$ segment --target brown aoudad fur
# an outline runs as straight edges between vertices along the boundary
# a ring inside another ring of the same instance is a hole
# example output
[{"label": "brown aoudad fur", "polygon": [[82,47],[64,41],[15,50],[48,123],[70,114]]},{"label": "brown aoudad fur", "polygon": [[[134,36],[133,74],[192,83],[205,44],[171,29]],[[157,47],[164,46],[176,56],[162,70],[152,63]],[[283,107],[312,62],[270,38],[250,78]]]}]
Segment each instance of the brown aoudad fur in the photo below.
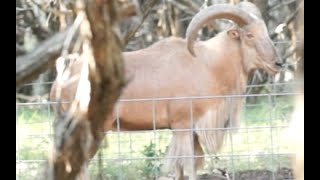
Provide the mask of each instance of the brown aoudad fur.
[{"label": "brown aoudad fur", "polygon": [[[188,50],[186,40],[178,37],[169,37],[159,41],[147,48],[130,52],[124,52],[125,68],[126,75],[129,81],[122,93],[120,99],[156,98],[169,97],[213,96],[238,95],[245,92],[248,75],[256,69],[263,69],[272,75],[278,71],[275,63],[280,61],[270,39],[263,21],[259,18],[257,21],[243,27],[235,26],[218,34],[209,40],[196,42],[194,48],[196,56],[192,56]],[[167,99],[156,101],[140,101],[128,102],[118,101],[113,115],[110,119],[106,119],[105,130],[128,130],[133,131],[137,130],[170,129],[182,131],[174,131],[167,153],[169,168],[176,171],[176,179],[183,179],[183,173],[190,174],[192,179],[196,179],[196,170],[202,167],[204,163],[203,157],[192,158],[188,157],[179,158],[179,156],[203,156],[204,152],[213,153],[218,152],[222,145],[224,136],[227,131],[220,128],[238,127],[243,98],[239,97],[218,97],[220,98],[196,99],[177,99],[173,100]],[[69,68],[74,81],[63,85],[61,97],[57,99],[55,95],[57,87],[56,81],[52,87],[50,97],[52,101],[59,100],[68,101],[73,99],[76,91],[77,78],[82,62],[76,62]],[[249,32],[253,33],[255,38],[249,39],[245,36]],[[69,104],[65,104],[61,107],[65,110],[69,109]],[[87,93],[82,97],[88,97]],[[192,103],[192,111],[189,109]]]}]

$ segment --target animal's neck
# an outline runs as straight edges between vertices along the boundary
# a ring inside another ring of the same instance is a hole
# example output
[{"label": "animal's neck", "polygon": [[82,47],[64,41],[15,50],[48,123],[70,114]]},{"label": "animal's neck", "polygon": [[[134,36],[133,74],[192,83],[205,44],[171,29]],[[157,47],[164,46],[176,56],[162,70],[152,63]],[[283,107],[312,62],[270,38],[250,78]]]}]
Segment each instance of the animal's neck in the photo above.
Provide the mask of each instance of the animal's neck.
[{"label": "animal's neck", "polygon": [[[248,75],[243,63],[243,57],[241,52],[240,43],[239,41],[231,39],[230,38],[225,31],[219,34],[215,37],[211,39],[204,42],[209,50],[207,51],[212,53],[208,54],[209,58],[202,58],[205,59],[212,59],[207,62],[211,69],[212,74],[218,83],[219,84],[224,84],[227,86],[223,93],[224,94],[241,94],[245,93]],[[220,74],[224,74],[227,76],[220,76]]]}]

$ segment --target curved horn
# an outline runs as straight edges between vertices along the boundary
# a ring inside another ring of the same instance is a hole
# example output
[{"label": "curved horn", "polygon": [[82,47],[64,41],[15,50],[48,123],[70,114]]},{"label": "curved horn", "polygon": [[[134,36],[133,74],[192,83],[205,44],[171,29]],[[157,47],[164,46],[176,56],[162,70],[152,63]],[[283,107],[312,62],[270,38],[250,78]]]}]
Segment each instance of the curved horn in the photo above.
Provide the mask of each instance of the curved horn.
[{"label": "curved horn", "polygon": [[244,10],[236,6],[229,4],[217,4],[212,6],[211,6],[201,11],[197,14],[194,16],[187,29],[186,34],[187,43],[187,47],[190,53],[194,56],[195,56],[194,49],[194,42],[196,38],[197,34],[199,30],[204,24],[210,20],[211,20],[219,18],[223,18],[231,20],[238,24],[239,26],[243,26],[249,24],[253,21],[258,18],[257,16],[252,13],[248,13]]}]

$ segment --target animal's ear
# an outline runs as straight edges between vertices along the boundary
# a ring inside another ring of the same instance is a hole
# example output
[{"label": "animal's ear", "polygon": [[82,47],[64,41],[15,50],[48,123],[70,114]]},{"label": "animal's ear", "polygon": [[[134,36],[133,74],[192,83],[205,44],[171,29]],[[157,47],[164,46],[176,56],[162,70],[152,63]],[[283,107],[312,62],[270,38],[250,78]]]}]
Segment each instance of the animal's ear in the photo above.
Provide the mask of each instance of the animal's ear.
[{"label": "animal's ear", "polygon": [[228,30],[227,33],[229,36],[230,37],[234,39],[239,39],[239,31],[236,29],[230,29],[232,30]]}]

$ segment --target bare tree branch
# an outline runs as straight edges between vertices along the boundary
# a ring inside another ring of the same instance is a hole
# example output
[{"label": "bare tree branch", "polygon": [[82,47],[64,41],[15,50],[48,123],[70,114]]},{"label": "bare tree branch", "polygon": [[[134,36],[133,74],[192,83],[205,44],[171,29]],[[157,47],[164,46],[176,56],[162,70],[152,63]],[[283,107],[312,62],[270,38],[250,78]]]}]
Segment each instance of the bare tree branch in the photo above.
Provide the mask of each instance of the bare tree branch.
[{"label": "bare tree branch", "polygon": [[40,99],[46,99],[48,98],[48,94],[41,95],[29,96],[22,94],[16,93],[16,98],[17,98],[25,100],[29,102],[34,102]]},{"label": "bare tree branch", "polygon": [[273,5],[271,5],[268,9],[269,12],[277,9],[283,6],[285,6],[289,4],[294,3],[297,1],[295,0],[290,0],[286,1],[275,1],[277,2]]},{"label": "bare tree branch", "polygon": [[191,9],[189,11],[191,10],[193,12],[198,12],[200,8],[200,4],[199,6],[196,2],[187,0],[179,0],[179,2],[178,0],[179,4],[181,4],[187,7],[190,7],[187,9]]},{"label": "bare tree branch", "polygon": [[[193,8],[191,8],[184,4],[178,1],[176,2],[175,3],[175,7],[183,12],[187,13],[188,15],[192,15],[192,16],[198,12],[198,8],[197,10]],[[192,18],[191,16],[190,19]]]},{"label": "bare tree branch", "polygon": [[136,9],[137,7],[132,3],[127,3],[123,5],[122,5],[120,9],[119,10],[119,16],[122,20],[123,19],[133,16],[137,15],[137,11]]},{"label": "bare tree branch", "polygon": [[[137,31],[141,26],[150,13],[153,7],[156,3],[159,0],[154,0],[149,3],[147,3],[146,2],[145,7],[149,7],[148,8],[144,13],[143,11],[143,16],[141,22],[136,26],[128,30],[125,36],[124,37],[124,41],[123,39],[124,48],[132,38]],[[143,9],[145,9],[144,7]]]},{"label": "bare tree branch", "polygon": [[17,44],[16,45],[16,55],[19,55],[17,56],[25,54],[26,53],[24,49],[21,45]]},{"label": "bare tree branch", "polygon": [[60,55],[63,43],[67,35],[68,29],[66,31],[60,32],[56,34],[47,40],[42,43],[36,48],[31,52],[25,55],[16,57],[16,87],[18,87],[23,84],[31,81],[38,77],[38,75],[44,72],[48,69],[54,66],[54,62]]}]

